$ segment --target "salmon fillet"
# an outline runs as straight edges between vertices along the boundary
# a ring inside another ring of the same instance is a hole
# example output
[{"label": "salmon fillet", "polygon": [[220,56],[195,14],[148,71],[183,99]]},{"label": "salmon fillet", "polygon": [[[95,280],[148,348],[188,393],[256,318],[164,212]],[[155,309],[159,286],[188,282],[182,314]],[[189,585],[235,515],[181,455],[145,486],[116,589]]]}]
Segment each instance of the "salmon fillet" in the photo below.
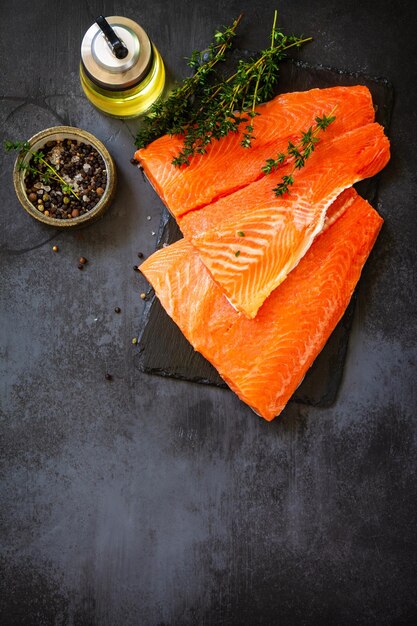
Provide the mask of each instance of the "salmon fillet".
[{"label": "salmon fillet", "polygon": [[216,368],[232,390],[258,414],[270,421],[281,412],[325,343],[346,309],[365,262],[373,246],[383,221],[376,211],[352,189],[346,190],[329,211],[329,226],[316,239],[304,257],[288,277],[267,299],[255,319],[249,319],[234,310],[203,264],[195,248],[185,239],[156,252],[141,265],[140,269],[152,285],[163,306],[196,350],[202,353]]},{"label": "salmon fillet", "polygon": [[330,142],[319,144],[303,169],[295,172],[295,181],[287,195],[276,197],[272,189],[292,168],[291,164],[210,205],[179,219],[180,228],[196,249],[213,278],[223,290],[233,306],[250,318],[254,318],[267,297],[282,282],[301,259],[323,227],[327,209],[342,191],[361,179],[373,176],[385,166],[389,159],[389,143],[381,126],[375,123],[366,125],[334,138]]},{"label": "salmon fillet", "polygon": [[315,117],[330,113],[336,104],[336,121],[322,135],[325,140],[351,129],[374,122],[374,110],[370,91],[365,86],[353,86],[311,90],[281,95],[255,109],[261,114],[253,119],[255,139],[247,150],[241,146],[242,133],[232,133],[208,146],[206,154],[193,156],[190,166],[175,167],[170,163],[182,147],[182,137],[164,135],[145,148],[136,151],[135,156],[155,189],[172,214],[177,217],[239,189],[262,177],[261,167],[268,158],[274,158],[278,152],[285,151],[289,141],[298,142],[300,135],[315,123]]}]

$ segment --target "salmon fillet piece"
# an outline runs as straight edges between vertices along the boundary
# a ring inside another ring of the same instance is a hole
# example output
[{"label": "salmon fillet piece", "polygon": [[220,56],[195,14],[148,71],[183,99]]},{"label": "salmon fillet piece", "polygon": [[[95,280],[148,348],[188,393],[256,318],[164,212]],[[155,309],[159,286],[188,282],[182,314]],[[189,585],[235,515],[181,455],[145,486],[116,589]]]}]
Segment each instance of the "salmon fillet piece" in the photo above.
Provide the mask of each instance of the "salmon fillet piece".
[{"label": "salmon fillet piece", "polygon": [[326,140],[348,130],[370,123],[374,121],[374,110],[370,91],[363,86],[318,89],[281,95],[268,102],[257,107],[259,114],[253,121],[255,138],[250,149],[241,147],[242,132],[232,133],[208,146],[206,154],[193,156],[189,166],[175,167],[170,163],[182,147],[182,138],[177,136],[163,136],[135,153],[135,157],[140,163],[146,175],[167,207],[176,218],[192,210],[210,203],[219,198],[243,187],[263,176],[261,169],[267,158],[274,158],[278,152],[285,151],[289,141],[298,142],[301,133],[315,124],[315,117],[330,113],[336,104],[336,119],[324,133]]},{"label": "salmon fillet piece", "polygon": [[345,311],[361,273],[362,268],[374,244],[383,221],[376,211],[352,189],[346,190],[329,211],[329,225],[316,239],[304,257],[288,277],[267,299],[255,319],[249,319],[234,310],[203,264],[196,249],[185,239],[156,252],[141,265],[140,269],[152,285],[163,306],[196,350],[202,353],[216,368],[232,390],[259,415],[269,420],[280,414]]},{"label": "salmon fillet piece", "polygon": [[276,197],[272,189],[292,168],[291,164],[210,205],[178,219],[180,228],[196,249],[213,278],[222,289],[233,306],[250,318],[254,318],[266,298],[289,274],[307,251],[323,227],[327,209],[342,191],[361,179],[373,176],[385,166],[389,159],[389,142],[381,126],[375,123],[366,125],[334,138],[330,142],[319,144],[303,169],[294,174],[295,181],[287,195]]}]

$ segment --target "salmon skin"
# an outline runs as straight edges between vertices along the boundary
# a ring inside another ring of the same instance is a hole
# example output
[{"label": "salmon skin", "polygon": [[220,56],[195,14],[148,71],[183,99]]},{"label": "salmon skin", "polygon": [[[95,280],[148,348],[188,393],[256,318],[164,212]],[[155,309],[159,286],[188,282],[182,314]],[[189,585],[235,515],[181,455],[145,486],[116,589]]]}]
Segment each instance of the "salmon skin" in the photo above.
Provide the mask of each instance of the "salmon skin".
[{"label": "salmon skin", "polygon": [[352,189],[345,191],[329,211],[329,225],[316,239],[304,257],[288,277],[267,299],[255,319],[249,319],[234,310],[203,264],[195,248],[185,239],[156,252],[141,265],[140,269],[152,285],[163,306],[196,350],[202,353],[216,368],[232,390],[258,414],[269,421],[280,414],[345,311],[366,260],[373,246],[383,221],[376,211]]},{"label": "salmon skin", "polygon": [[141,165],[146,175],[163,201],[174,216],[178,217],[250,184],[263,176],[261,168],[267,158],[274,158],[278,152],[285,152],[289,141],[298,142],[300,134],[315,124],[315,117],[330,113],[336,105],[336,119],[322,135],[324,141],[341,133],[374,121],[374,110],[370,91],[364,86],[348,87],[336,87],[289,93],[279,96],[257,108],[258,115],[253,120],[255,138],[251,148],[243,148],[240,144],[243,132],[233,133],[208,145],[206,154],[193,156],[189,166],[175,167],[171,162],[181,149],[183,139],[179,136],[163,136],[135,153],[135,158]]},{"label": "salmon skin", "polygon": [[[289,194],[276,197],[272,189],[292,168],[291,164],[202,209],[178,219],[184,234],[195,247],[213,278],[223,290],[233,306],[250,318],[254,318],[263,302],[294,268],[323,228],[327,209],[342,191],[358,181],[374,175],[384,167],[389,159],[389,143],[380,124],[373,123],[353,130],[318,146],[304,167],[296,172]],[[195,218],[201,227],[204,219],[204,228],[196,233],[196,225],[190,226]]]}]

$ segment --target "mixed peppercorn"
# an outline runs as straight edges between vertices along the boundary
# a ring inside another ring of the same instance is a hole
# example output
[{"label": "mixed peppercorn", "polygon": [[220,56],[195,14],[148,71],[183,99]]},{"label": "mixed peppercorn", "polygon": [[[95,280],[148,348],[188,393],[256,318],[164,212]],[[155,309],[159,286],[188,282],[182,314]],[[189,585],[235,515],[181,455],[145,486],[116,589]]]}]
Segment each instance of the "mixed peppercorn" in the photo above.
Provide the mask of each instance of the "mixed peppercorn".
[{"label": "mixed peppercorn", "polygon": [[[104,193],[107,185],[107,173],[104,160],[95,148],[88,144],[70,139],[51,141],[46,143],[42,151],[42,161],[35,159],[35,168],[30,161],[25,180],[25,185],[28,198],[35,208],[45,215],[58,219],[71,219],[76,218],[92,210],[97,204]],[[45,160],[59,175],[66,184],[52,176],[50,168],[43,164]]]}]

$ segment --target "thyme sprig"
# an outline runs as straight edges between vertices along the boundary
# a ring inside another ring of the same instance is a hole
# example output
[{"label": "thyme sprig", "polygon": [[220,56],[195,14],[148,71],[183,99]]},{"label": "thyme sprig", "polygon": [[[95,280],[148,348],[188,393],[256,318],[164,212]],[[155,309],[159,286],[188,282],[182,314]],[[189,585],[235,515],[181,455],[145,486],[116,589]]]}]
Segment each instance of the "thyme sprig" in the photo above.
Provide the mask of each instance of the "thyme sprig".
[{"label": "thyme sprig", "polygon": [[205,51],[193,51],[187,65],[196,72],[190,77],[185,78],[180,85],[173,90],[166,100],[154,102],[149,114],[142,119],[142,125],[137,134],[135,143],[138,148],[144,147],[157,138],[165,134],[175,135],[183,133],[186,124],[190,121],[190,117],[195,105],[195,101],[203,97],[206,90],[208,81],[213,73],[216,65],[225,60],[227,50],[231,48],[233,39],[236,34],[236,30],[242,18],[241,14],[231,26],[215,32],[214,40]]},{"label": "thyme sprig", "polygon": [[308,159],[314,151],[316,145],[321,139],[317,136],[320,131],[325,131],[331,123],[335,121],[336,117],[334,113],[337,107],[337,104],[332,110],[329,115],[324,114],[322,117],[316,117],[314,127],[312,126],[306,131],[302,133],[300,141],[296,144],[290,141],[288,143],[286,153],[282,152],[278,153],[276,159],[270,158],[266,160],[266,164],[261,169],[267,175],[279,168],[287,159],[291,158],[295,159],[292,171],[288,174],[283,176],[281,181],[273,189],[276,196],[281,196],[289,192],[289,188],[294,182],[294,175],[297,169],[302,169]]},{"label": "thyme sprig", "polygon": [[[18,150],[22,157],[18,164],[18,169],[40,177],[43,182],[47,184],[51,179],[57,181],[60,185],[63,192],[64,193],[73,195],[78,201],[80,198],[68,183],[63,179],[55,168],[44,158],[45,154],[41,151],[31,151],[29,142],[4,140],[4,147],[6,151]],[[30,154],[32,159],[27,163],[23,163],[23,158],[26,154]],[[43,166],[46,170],[39,169]]]},{"label": "thyme sprig", "polygon": [[231,132],[242,132],[241,145],[246,148],[251,147],[254,136],[254,119],[259,113],[255,110],[258,104],[271,98],[279,73],[279,62],[286,57],[286,51],[294,47],[300,47],[312,39],[292,35],[287,37],[277,25],[277,14],[275,10],[270,46],[260,52],[259,57],[239,61],[235,72],[228,77],[219,77],[214,68],[217,63],[224,60],[226,53],[231,47],[241,16],[228,28],[215,34],[214,43],[210,44],[208,53],[193,52],[188,64],[197,71],[193,77],[185,79],[181,85],[171,93],[168,99],[153,106],[150,114],[143,121],[143,125],[136,138],[136,145],[141,148],[163,134],[183,136],[183,144],[179,152],[171,162],[176,166],[189,165],[192,157],[197,154],[204,154],[208,146],[213,140],[217,140]]}]

